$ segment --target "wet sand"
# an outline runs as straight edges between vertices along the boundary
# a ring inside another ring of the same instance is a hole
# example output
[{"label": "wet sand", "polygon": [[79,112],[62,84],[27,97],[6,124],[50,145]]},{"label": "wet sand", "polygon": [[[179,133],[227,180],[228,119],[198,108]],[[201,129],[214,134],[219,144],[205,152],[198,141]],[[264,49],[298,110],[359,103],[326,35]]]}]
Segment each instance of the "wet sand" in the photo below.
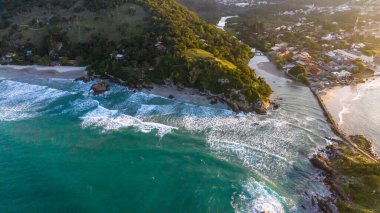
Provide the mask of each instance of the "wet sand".
[{"label": "wet sand", "polygon": [[53,67],[47,66],[39,66],[33,65],[29,66],[9,65],[1,65],[0,68],[0,72],[4,75],[11,78],[12,76],[16,76],[20,74],[26,75],[32,77],[52,78],[73,79],[83,76],[87,74],[86,67],[81,67],[61,66],[57,66]]}]

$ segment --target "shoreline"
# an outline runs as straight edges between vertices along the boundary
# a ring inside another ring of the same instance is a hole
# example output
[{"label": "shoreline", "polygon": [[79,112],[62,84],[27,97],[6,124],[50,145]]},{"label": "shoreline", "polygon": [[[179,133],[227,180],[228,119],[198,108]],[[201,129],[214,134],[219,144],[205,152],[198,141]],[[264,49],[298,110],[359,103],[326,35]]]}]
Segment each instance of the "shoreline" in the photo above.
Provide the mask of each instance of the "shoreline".
[{"label": "shoreline", "polygon": [[[143,92],[181,101],[187,103],[192,103],[204,106],[211,106],[223,109],[231,109],[229,101],[217,95],[208,93],[203,93],[194,88],[188,88],[176,86],[172,84],[160,85],[153,84],[148,86],[134,87],[129,86],[122,80],[110,76],[107,78],[87,76],[86,67],[64,66],[58,66],[22,65],[0,65],[0,71],[20,71],[40,75],[47,77],[62,77],[64,78],[68,76],[72,77],[76,80],[85,80],[95,79],[104,80],[124,86],[136,89]],[[356,144],[351,140],[349,135],[341,129],[327,107],[325,101],[332,98],[332,94],[334,90],[339,89],[339,86],[329,89],[324,96],[321,96],[318,91],[313,90],[310,86],[308,87],[317,100],[328,122],[331,126],[332,131],[339,137],[363,154],[367,156],[367,153],[356,146]],[[250,67],[253,69],[258,68],[270,74],[282,77],[287,76],[282,72],[276,72],[271,69],[267,70],[273,65],[274,66],[273,62],[265,59],[258,62],[255,67]],[[375,159],[368,155],[373,161],[378,162],[379,159]],[[266,56],[267,59],[270,59]]]},{"label": "shoreline", "polygon": [[[351,147],[355,149],[370,159],[374,162],[378,163],[379,159],[376,158],[367,153],[368,150],[365,151],[360,148],[351,138],[351,137],[356,135],[349,135],[341,129],[328,109],[328,108],[325,104],[322,97],[317,92],[313,90],[309,87],[310,91],[313,93],[317,100],[323,112],[331,126],[332,131],[345,142],[346,142],[351,145]],[[373,142],[370,143],[373,144]]]},{"label": "shoreline", "polygon": [[[373,195],[376,189],[376,185],[380,185],[375,178],[380,176],[375,171],[380,171],[380,167],[378,155],[374,152],[373,145],[374,143],[362,135],[349,135],[341,129],[334,119],[321,96],[310,87],[308,87],[316,99],[324,115],[332,130],[339,139],[326,137],[324,138],[331,142],[318,151],[309,158],[310,163],[316,168],[321,170],[321,180],[332,193],[330,197],[325,197],[317,195],[313,201],[322,212],[355,212],[362,209],[366,210],[371,209],[366,202],[355,197],[356,194],[360,194],[360,196],[369,196],[369,201],[374,202],[379,196]],[[272,74],[278,74],[273,72],[273,69],[268,71],[269,67],[259,63],[257,66],[265,72]],[[323,98],[334,98],[331,94],[333,90]],[[367,187],[362,183],[366,181],[371,181]],[[372,206],[374,209],[378,206]]]},{"label": "shoreline", "polygon": [[17,75],[20,73],[27,75],[31,75],[32,77],[36,76],[48,78],[54,78],[71,79],[75,79],[81,76],[86,75],[87,75],[87,72],[86,67],[63,66],[51,66],[29,65],[0,65],[0,72],[2,72],[7,75],[11,76],[13,75]]},{"label": "shoreline", "polygon": [[151,84],[152,88],[147,89],[145,88],[141,91],[145,93],[150,94],[161,96],[169,99],[182,102],[191,104],[195,104],[203,106],[213,107],[221,109],[230,109],[224,104],[222,104],[219,100],[216,104],[211,104],[211,99],[204,95],[200,94],[199,90],[191,88],[184,88],[172,85],[163,85]]},{"label": "shoreline", "polygon": [[71,66],[51,66],[33,65],[0,65],[0,69],[4,68],[5,69],[11,69],[20,71],[23,70],[31,70],[44,72],[42,71],[50,71],[60,73],[74,72],[83,71],[81,72],[86,71],[87,67]]},{"label": "shoreline", "polygon": [[[380,149],[376,130],[379,124],[377,118],[372,116],[376,115],[373,106],[377,106],[378,100],[374,95],[378,87],[377,85],[380,79],[379,77],[374,77],[364,82],[357,82],[359,83],[343,86],[337,86],[327,89],[322,93],[317,92],[326,107],[327,111],[329,111],[338,128],[348,135],[364,135],[370,140],[371,140],[376,151],[379,155]],[[369,104],[368,101],[374,101]],[[353,122],[358,120],[358,123]],[[365,126],[358,126],[361,124]]]},{"label": "shoreline", "polygon": [[[120,79],[110,76],[88,76],[86,67],[66,66],[51,66],[29,65],[0,65],[0,72],[2,72],[9,76],[17,75],[21,72],[26,75],[31,75],[31,77],[56,78],[69,79],[76,81],[82,81],[86,82],[97,80],[116,84],[127,87],[134,91],[141,91],[150,94],[161,96],[165,98],[176,100],[186,103],[218,108],[219,109],[228,109],[234,111],[237,115],[241,113],[250,113],[254,112],[258,114],[266,114],[273,102],[270,100],[267,105],[263,104],[262,106],[253,106],[257,104],[252,104],[252,106],[247,106],[246,104],[235,102],[224,97],[223,95],[213,94],[209,92],[202,92],[195,88],[177,86],[172,83],[167,83],[163,85],[152,84],[146,85],[147,84],[131,85]],[[95,92],[99,95],[105,91]],[[107,85],[106,89],[110,89]],[[93,87],[97,82],[95,81]]]},{"label": "shoreline", "polygon": [[[332,131],[345,142],[351,145],[355,149],[370,159],[375,162],[380,162],[380,160],[378,157],[374,157],[368,154],[368,151],[376,156],[378,155],[374,150],[374,142],[370,140],[371,146],[372,144],[372,149],[364,151],[355,144],[351,138],[352,137],[360,135],[360,134],[355,135],[351,135],[342,130],[339,125],[335,120],[329,109],[325,104],[326,99],[333,98],[331,93],[343,86],[336,86],[327,90],[324,96],[319,95],[320,91],[313,90],[311,86],[304,85],[308,87],[316,99],[322,110],[328,122],[331,126]],[[282,71],[276,72],[271,69],[270,70],[266,69],[269,66],[276,66],[265,53],[264,56],[269,60],[263,60],[257,64],[257,68],[258,68],[272,75],[281,76],[280,72],[284,75],[289,77],[295,81],[299,82],[291,76]],[[360,81],[355,85],[361,84],[365,84],[367,81],[362,82]],[[268,63],[273,64],[268,66]],[[375,78],[377,77],[373,76]],[[362,78],[365,79],[367,78]]]}]

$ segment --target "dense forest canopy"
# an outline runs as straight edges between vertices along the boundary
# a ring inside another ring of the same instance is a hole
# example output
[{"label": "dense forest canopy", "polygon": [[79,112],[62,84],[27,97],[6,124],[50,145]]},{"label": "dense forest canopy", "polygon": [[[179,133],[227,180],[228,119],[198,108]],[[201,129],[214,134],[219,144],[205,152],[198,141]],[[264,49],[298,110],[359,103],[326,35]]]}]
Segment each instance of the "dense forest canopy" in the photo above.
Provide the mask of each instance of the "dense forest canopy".
[{"label": "dense forest canopy", "polygon": [[[210,91],[214,93],[223,94],[226,98],[251,104],[258,100],[267,101],[271,91],[270,87],[246,65],[252,56],[251,48],[229,34],[202,20],[195,14],[174,0],[84,0],[80,1],[68,0],[34,0],[26,1],[17,0],[13,1],[2,1],[2,17],[0,25],[0,53],[3,55],[11,51],[19,52],[12,63],[32,63],[47,64],[59,60],[61,64],[66,64],[71,61],[88,66],[91,74],[102,75],[111,75],[122,79],[134,84],[145,82],[163,83],[165,79],[170,79],[175,83]],[[26,58],[22,54],[28,50],[33,50],[33,56]],[[221,85],[220,79],[228,79],[228,83]],[[190,52],[200,55],[193,57],[188,57]],[[118,54],[120,61],[114,58]]]}]

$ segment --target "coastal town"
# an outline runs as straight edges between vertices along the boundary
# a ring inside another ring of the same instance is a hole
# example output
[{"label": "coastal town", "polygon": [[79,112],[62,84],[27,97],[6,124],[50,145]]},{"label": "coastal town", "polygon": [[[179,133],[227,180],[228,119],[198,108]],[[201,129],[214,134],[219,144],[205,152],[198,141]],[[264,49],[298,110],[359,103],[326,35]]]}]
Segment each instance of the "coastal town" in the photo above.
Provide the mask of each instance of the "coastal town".
[{"label": "coastal town", "polygon": [[[325,8],[309,5],[307,10],[286,11],[279,15],[284,16],[298,16],[299,21],[293,25],[288,26],[284,25],[275,28],[270,33],[275,34],[277,39],[276,44],[270,48],[268,54],[273,61],[285,72],[291,75],[288,71],[297,66],[305,67],[305,74],[312,89],[320,93],[324,93],[326,88],[330,88],[341,85],[348,85],[356,82],[360,82],[373,76],[378,68],[379,64],[379,60],[373,56],[375,55],[371,48],[371,41],[375,39],[380,39],[380,35],[379,28],[374,26],[380,26],[380,21],[375,21],[370,18],[366,19],[358,17],[353,29],[340,29],[336,26],[334,32],[323,35],[317,32],[323,31],[323,26],[315,23],[308,19],[309,14],[316,12],[322,15],[326,13],[331,14],[339,13],[354,10],[347,5],[341,5],[335,8]],[[306,41],[298,43],[288,43],[285,33],[306,34]],[[362,10],[359,16],[364,16],[368,13]],[[359,37],[358,43],[353,43],[349,42]],[[338,25],[338,22],[332,22],[332,25]],[[291,76],[297,78],[299,76]],[[317,48],[313,47],[320,46]]]},{"label": "coastal town", "polygon": [[[300,80],[311,87],[313,91],[323,94],[330,88],[358,83],[371,79],[375,75],[379,75],[380,57],[380,48],[378,44],[380,40],[380,34],[378,14],[378,5],[375,1],[371,3],[360,1],[333,6],[327,6],[305,5],[297,7],[292,11],[287,8],[275,7],[276,2],[266,3],[259,1],[245,1],[241,3],[234,1],[222,1],[222,3],[239,7],[254,8],[261,4],[260,10],[278,8],[279,12],[262,18],[264,21],[259,21],[255,30],[240,31],[243,25],[249,23],[243,19],[249,12],[254,13],[249,8],[241,18],[231,18],[226,27],[228,31],[232,31],[239,38],[254,37],[255,42],[261,45],[258,49],[264,52],[278,68],[296,80]],[[254,17],[253,20],[260,20],[260,17]],[[248,44],[250,39],[245,39]],[[323,21],[318,17],[324,17]]]}]

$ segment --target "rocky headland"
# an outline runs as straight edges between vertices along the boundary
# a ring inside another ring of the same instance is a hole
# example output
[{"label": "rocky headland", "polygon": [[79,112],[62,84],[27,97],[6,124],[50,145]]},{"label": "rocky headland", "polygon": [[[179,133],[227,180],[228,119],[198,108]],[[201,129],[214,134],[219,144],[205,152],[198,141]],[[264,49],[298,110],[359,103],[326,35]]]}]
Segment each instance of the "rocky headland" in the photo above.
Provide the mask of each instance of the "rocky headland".
[{"label": "rocky headland", "polygon": [[[347,142],[340,140],[328,138],[333,143],[322,150],[320,150],[317,154],[313,155],[310,161],[313,165],[323,171],[324,181],[333,194],[333,200],[328,201],[320,199],[318,203],[326,212],[335,212],[332,203],[335,203],[339,212],[376,212],[380,211],[380,164],[376,155],[373,151],[372,144],[369,140],[362,135],[350,136],[351,140],[359,147],[360,151]],[[363,154],[364,151],[367,155]]]},{"label": "rocky headland", "polygon": [[[225,97],[223,94],[214,94],[209,91],[200,91],[197,89],[184,87],[184,86],[175,84],[169,80],[165,81],[165,85],[161,85],[142,83],[136,84],[127,82],[112,76],[108,75],[106,76],[82,76],[75,79],[75,81],[82,81],[86,83],[93,81],[96,83],[92,85],[91,89],[95,95],[99,95],[107,92],[110,88],[109,84],[112,83],[127,87],[134,91],[143,91],[155,94],[172,99],[176,99],[187,102],[194,102],[199,103],[205,105],[215,105],[222,108],[228,108],[237,113],[247,113],[254,112],[261,115],[266,115],[271,105],[274,110],[279,109],[279,104],[273,102],[269,102],[258,101],[254,104],[250,104],[239,101],[234,101]],[[98,82],[94,81],[96,80],[101,80]]]}]

